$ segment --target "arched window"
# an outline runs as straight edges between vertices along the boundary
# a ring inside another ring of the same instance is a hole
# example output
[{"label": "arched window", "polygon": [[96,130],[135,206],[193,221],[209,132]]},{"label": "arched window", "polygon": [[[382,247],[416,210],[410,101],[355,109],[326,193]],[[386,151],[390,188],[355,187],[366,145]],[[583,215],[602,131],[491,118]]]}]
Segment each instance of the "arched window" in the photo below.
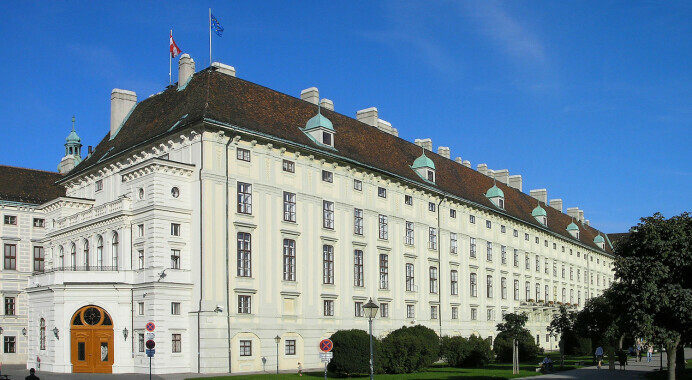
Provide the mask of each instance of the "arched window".
[{"label": "arched window", "polygon": [[84,259],[84,265],[86,268],[86,270],[89,270],[89,243],[88,239],[85,239],[83,243]]},{"label": "arched window", "polygon": [[113,270],[117,270],[118,266],[118,236],[117,232],[113,231],[112,244],[112,262]]},{"label": "arched window", "polygon": [[74,243],[72,243],[71,248],[71,254],[70,259],[71,261],[70,266],[73,271],[76,270],[76,244]]},{"label": "arched window", "polygon": [[64,265],[64,248],[61,246],[59,246],[59,265],[57,265],[58,268],[62,268]]},{"label": "arched window", "polygon": [[98,269],[101,270],[103,265],[103,240],[102,236],[98,235],[97,238],[96,256]]},{"label": "arched window", "polygon": [[40,350],[45,350],[46,348],[46,326],[45,319],[41,317],[40,322]]}]

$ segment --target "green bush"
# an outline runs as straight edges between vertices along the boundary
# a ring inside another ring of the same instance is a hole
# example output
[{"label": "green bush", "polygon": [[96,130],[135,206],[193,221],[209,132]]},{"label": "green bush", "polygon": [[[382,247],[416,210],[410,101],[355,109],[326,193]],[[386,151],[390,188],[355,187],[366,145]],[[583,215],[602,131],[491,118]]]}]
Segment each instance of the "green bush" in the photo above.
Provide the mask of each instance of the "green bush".
[{"label": "green bush", "polygon": [[468,340],[468,355],[462,363],[462,367],[481,367],[483,366],[493,359],[493,353],[491,347],[490,342],[475,335],[471,335]]},{"label": "green bush", "polygon": [[468,339],[460,336],[448,337],[450,336],[446,336],[441,339],[440,356],[447,364],[453,367],[461,367],[463,363],[469,354],[468,350],[469,348]]},{"label": "green bush", "polygon": [[[333,350],[333,357],[328,366],[328,370],[335,373],[340,376],[349,376],[369,373],[369,362],[370,358],[369,343],[369,334],[362,330],[353,329],[355,330],[339,330],[330,337],[334,345]],[[373,348],[376,371],[380,362],[379,353],[380,342],[373,336]]]},{"label": "green bush", "polygon": [[591,340],[590,338],[579,336],[576,332],[571,331],[564,334],[565,353],[571,355],[578,355],[582,356],[586,355],[590,355],[596,350],[592,348]]},{"label": "green bush", "polygon": [[430,366],[439,359],[440,344],[438,336],[433,330],[423,326],[419,325],[409,328],[405,326],[392,332],[382,340],[382,366],[385,372],[390,373],[410,373]]},{"label": "green bush", "polygon": [[[503,331],[498,334],[494,342],[494,352],[498,361],[503,362],[512,362],[512,356],[513,352],[512,343],[513,340],[509,333]],[[530,332],[526,330],[518,336],[519,350],[519,361],[528,361],[533,360],[536,358],[538,351],[538,347],[535,343],[535,341]]]}]

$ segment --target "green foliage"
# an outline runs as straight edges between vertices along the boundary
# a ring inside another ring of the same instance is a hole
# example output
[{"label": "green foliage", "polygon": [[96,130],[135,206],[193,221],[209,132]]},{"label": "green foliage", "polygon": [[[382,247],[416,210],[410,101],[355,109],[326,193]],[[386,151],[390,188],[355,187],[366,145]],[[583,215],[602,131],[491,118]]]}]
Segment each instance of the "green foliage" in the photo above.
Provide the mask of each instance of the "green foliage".
[{"label": "green foliage", "polygon": [[[496,359],[501,362],[512,362],[513,347],[512,346],[514,337],[507,331],[503,331],[498,334],[494,341],[493,350],[496,356]],[[529,331],[525,330],[516,337],[518,341],[519,357],[520,361],[528,361],[536,359],[539,348],[536,344],[534,339]]]},{"label": "green foliage", "polygon": [[615,347],[619,338],[622,334],[618,322],[618,317],[622,316],[621,311],[617,309],[619,303],[614,302],[614,298],[617,297],[613,289],[617,286],[614,284],[600,296],[589,299],[582,310],[577,315],[574,325],[574,329],[577,334],[591,339],[592,347],[602,346],[606,351],[608,347]]},{"label": "green foliage", "polygon": [[595,351],[591,343],[591,339],[587,337],[580,336],[574,331],[570,331],[563,334],[564,343],[565,347],[565,353],[569,355],[592,355]]},{"label": "green foliage", "polygon": [[440,347],[440,340],[436,333],[431,329],[421,325],[411,327],[404,326],[392,332],[386,337],[382,341],[384,351],[382,363],[385,371],[389,373],[410,373],[430,366],[439,359]]},{"label": "green foliage", "polygon": [[462,366],[467,367],[479,367],[483,366],[493,359],[493,353],[491,347],[490,342],[477,336],[471,335],[468,340],[468,355],[462,363]]},{"label": "green foliage", "polygon": [[510,334],[510,336],[519,336],[522,332],[528,331],[524,327],[528,319],[528,314],[521,312],[523,313],[511,313],[505,314],[503,318],[505,322],[497,325],[497,331],[502,332],[506,332]]},{"label": "green foliage", "polygon": [[[333,351],[334,355],[328,366],[328,370],[342,376],[350,376],[358,374],[365,374],[369,373],[369,362],[370,358],[369,343],[369,334],[362,330],[353,329],[355,330],[340,330],[333,334],[330,338],[334,344]],[[375,368],[380,363],[379,353],[379,341],[373,336],[373,349],[375,360]]]},{"label": "green foliage", "polygon": [[468,339],[460,336],[448,337],[450,336],[441,337],[441,345],[440,354],[441,358],[451,366],[456,367],[461,367],[464,361],[469,354],[468,350],[469,348]]}]

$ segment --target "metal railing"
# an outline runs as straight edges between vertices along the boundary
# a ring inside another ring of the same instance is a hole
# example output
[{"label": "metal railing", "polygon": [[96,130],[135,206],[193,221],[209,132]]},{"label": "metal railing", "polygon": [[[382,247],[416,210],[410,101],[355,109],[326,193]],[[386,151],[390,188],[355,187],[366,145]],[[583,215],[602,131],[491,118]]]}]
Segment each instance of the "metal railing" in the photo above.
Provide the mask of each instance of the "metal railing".
[{"label": "metal railing", "polygon": [[33,274],[47,273],[56,272],[80,272],[93,271],[97,272],[110,271],[118,271],[119,269],[115,266],[99,266],[93,265],[95,266],[64,266],[47,269],[43,271],[34,271]]}]

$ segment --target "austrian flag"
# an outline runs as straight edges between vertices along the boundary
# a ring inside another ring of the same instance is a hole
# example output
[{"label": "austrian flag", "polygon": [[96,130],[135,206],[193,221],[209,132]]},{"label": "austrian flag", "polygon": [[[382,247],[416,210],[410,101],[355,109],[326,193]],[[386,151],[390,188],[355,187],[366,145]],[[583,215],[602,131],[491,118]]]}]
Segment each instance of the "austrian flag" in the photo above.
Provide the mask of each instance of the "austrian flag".
[{"label": "austrian flag", "polygon": [[175,42],[172,36],[172,32],[171,30],[170,37],[170,52],[171,58],[174,58],[178,56],[181,52],[181,51]]}]

